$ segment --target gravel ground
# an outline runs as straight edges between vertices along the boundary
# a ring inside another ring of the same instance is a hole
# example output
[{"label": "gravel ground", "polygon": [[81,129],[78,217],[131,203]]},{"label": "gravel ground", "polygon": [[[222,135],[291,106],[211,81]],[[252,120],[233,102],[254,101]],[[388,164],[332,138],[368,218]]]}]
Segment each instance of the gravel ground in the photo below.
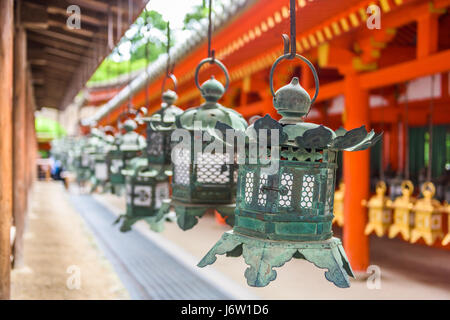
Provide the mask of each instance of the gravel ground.
[{"label": "gravel ground", "polygon": [[31,204],[29,212],[27,230],[25,234],[25,267],[12,271],[12,299],[108,299],[129,299],[129,295],[110,265],[96,245],[93,237],[81,218],[69,203],[62,184],[55,182],[36,182],[31,198]]}]

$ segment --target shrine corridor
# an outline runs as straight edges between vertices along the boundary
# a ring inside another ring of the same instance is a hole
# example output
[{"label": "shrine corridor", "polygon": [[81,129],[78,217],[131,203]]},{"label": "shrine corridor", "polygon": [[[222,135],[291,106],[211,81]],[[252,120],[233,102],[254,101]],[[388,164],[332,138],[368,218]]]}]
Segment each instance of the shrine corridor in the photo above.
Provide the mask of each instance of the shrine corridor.
[{"label": "shrine corridor", "polygon": [[[277,281],[264,288],[250,288],[246,286],[242,273],[246,267],[242,259],[219,257],[213,268],[199,269],[195,265],[198,261],[228,227],[218,225],[212,216],[206,216],[199,221],[196,232],[186,231],[189,241],[180,236],[181,230],[173,223],[166,223],[166,228],[160,235],[150,231],[145,222],[138,222],[131,232],[123,234],[112,223],[118,214],[124,211],[124,198],[108,195],[94,195],[82,194],[73,186],[68,193],[60,182],[36,182],[32,196],[28,224],[25,236],[25,267],[13,271],[12,299],[232,299],[419,299],[450,299],[450,266],[446,261],[449,257],[448,251],[416,245],[411,245],[402,241],[371,237],[371,264],[378,266],[381,273],[381,288],[377,289],[370,285],[374,281],[352,280],[351,288],[343,290],[330,285],[323,278],[323,271],[302,260],[293,260],[277,270]],[[73,288],[76,270],[80,271],[80,289]]]}]

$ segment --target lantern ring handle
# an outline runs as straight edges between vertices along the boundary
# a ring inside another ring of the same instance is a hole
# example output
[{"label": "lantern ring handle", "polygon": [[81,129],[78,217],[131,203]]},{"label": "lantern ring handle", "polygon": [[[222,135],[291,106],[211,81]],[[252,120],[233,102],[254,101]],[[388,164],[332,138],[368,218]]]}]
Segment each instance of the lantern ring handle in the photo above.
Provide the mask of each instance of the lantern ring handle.
[{"label": "lantern ring handle", "polygon": [[176,93],[178,84],[177,79],[173,73],[167,73],[163,81],[162,86],[161,92],[164,93],[166,81],[167,78],[170,78],[172,81],[174,85],[174,90]]},{"label": "lantern ring handle", "polygon": [[421,187],[422,194],[427,191],[430,192],[431,196],[434,196],[436,189],[433,183],[431,182],[426,182],[422,185],[422,189]]},{"label": "lantern ring handle", "polygon": [[198,77],[199,71],[202,65],[209,62],[211,64],[216,64],[221,68],[225,75],[226,80],[225,89],[225,93],[228,89],[230,83],[229,74],[227,69],[223,63],[219,60],[215,58],[209,57],[204,59],[198,64],[198,65],[195,71],[195,83],[198,89],[201,90],[201,88],[198,81]]},{"label": "lantern ring handle", "polygon": [[[315,101],[318,95],[319,91],[319,80],[317,72],[314,66],[308,59],[301,55],[296,53],[294,57],[298,58],[307,64],[311,71],[312,71],[315,83],[315,93],[311,101],[312,105]],[[272,66],[269,79],[270,81],[270,88],[272,96],[275,97],[275,94],[273,86],[273,77],[275,69],[279,62],[280,62],[285,59],[289,59],[287,60],[294,59],[291,57],[291,53],[287,53],[283,55],[277,58],[277,59]]]}]

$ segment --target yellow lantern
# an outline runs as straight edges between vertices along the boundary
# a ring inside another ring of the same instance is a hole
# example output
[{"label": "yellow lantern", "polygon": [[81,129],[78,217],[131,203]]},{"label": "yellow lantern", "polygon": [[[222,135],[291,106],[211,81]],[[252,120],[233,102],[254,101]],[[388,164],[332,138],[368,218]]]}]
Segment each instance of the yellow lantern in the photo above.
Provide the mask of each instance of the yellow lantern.
[{"label": "yellow lantern", "polygon": [[339,189],[335,191],[334,200],[333,216],[334,215],[333,223],[337,223],[338,226],[342,227],[344,223],[344,201],[345,185],[342,181],[339,185]]},{"label": "yellow lantern", "polygon": [[376,186],[376,194],[370,198],[368,202],[365,200],[362,201],[362,205],[369,208],[369,220],[366,226],[365,231],[365,235],[368,235],[374,232],[380,237],[387,233],[392,221],[392,211],[387,205],[391,203],[388,197],[386,197],[386,185],[384,181],[379,181]]},{"label": "yellow lantern", "polygon": [[394,210],[393,217],[394,215],[393,223],[389,229],[389,238],[393,238],[400,233],[402,235],[403,239],[409,241],[410,237],[410,231],[414,221],[414,217],[412,211],[416,199],[411,196],[414,190],[413,184],[410,180],[406,180],[402,182],[401,187],[402,196],[397,197],[394,202],[389,205]]},{"label": "yellow lantern", "polygon": [[444,211],[443,207],[437,199],[433,199],[435,192],[435,188],[434,184],[430,182],[425,182],[422,187],[422,192],[423,198],[417,201],[413,208],[415,215],[415,219],[414,221],[415,225],[411,233],[411,238],[410,242],[414,243],[422,237],[427,245],[431,245],[435,242],[437,238],[443,238],[442,223],[442,212]]},{"label": "yellow lantern", "polygon": [[448,204],[446,204],[446,209],[445,209],[448,215],[448,232],[444,239],[443,238],[442,245],[444,246],[450,243],[450,205]]}]

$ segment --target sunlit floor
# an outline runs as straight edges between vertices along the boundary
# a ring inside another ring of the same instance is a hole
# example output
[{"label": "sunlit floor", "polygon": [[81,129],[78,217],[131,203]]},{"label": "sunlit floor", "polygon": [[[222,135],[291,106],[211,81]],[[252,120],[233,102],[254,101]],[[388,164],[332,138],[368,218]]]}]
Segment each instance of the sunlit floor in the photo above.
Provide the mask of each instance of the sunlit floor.
[{"label": "sunlit floor", "polygon": [[[271,299],[450,299],[450,251],[409,244],[402,241],[371,237],[371,262],[381,270],[380,288],[376,288],[371,276],[368,280],[353,280],[351,288],[339,289],[325,279],[323,270],[318,269],[308,262],[294,259],[277,270],[278,278],[265,288],[256,288],[248,287],[243,275],[246,267],[242,257],[230,258],[219,256],[215,264],[204,269],[197,269],[195,265],[229,227],[218,225],[213,216],[204,216],[194,228],[188,231],[183,231],[174,223],[167,223],[164,231],[159,234],[150,231],[142,221],[136,228],[147,234],[149,238],[169,253],[191,265],[193,270],[209,280],[213,285],[222,286],[236,297]],[[90,299],[125,299],[129,297],[113,269],[97,245],[94,236],[70,203],[68,196],[61,183],[47,182],[38,182],[35,186],[25,246],[25,256],[26,268],[13,272],[13,298],[46,299],[60,298],[65,299],[85,298]],[[94,278],[81,290],[71,290],[67,288],[67,279],[70,275],[66,269],[74,261],[81,261],[89,270],[89,279]],[[107,194],[97,194],[94,198],[117,215],[125,210],[125,199]]]}]

